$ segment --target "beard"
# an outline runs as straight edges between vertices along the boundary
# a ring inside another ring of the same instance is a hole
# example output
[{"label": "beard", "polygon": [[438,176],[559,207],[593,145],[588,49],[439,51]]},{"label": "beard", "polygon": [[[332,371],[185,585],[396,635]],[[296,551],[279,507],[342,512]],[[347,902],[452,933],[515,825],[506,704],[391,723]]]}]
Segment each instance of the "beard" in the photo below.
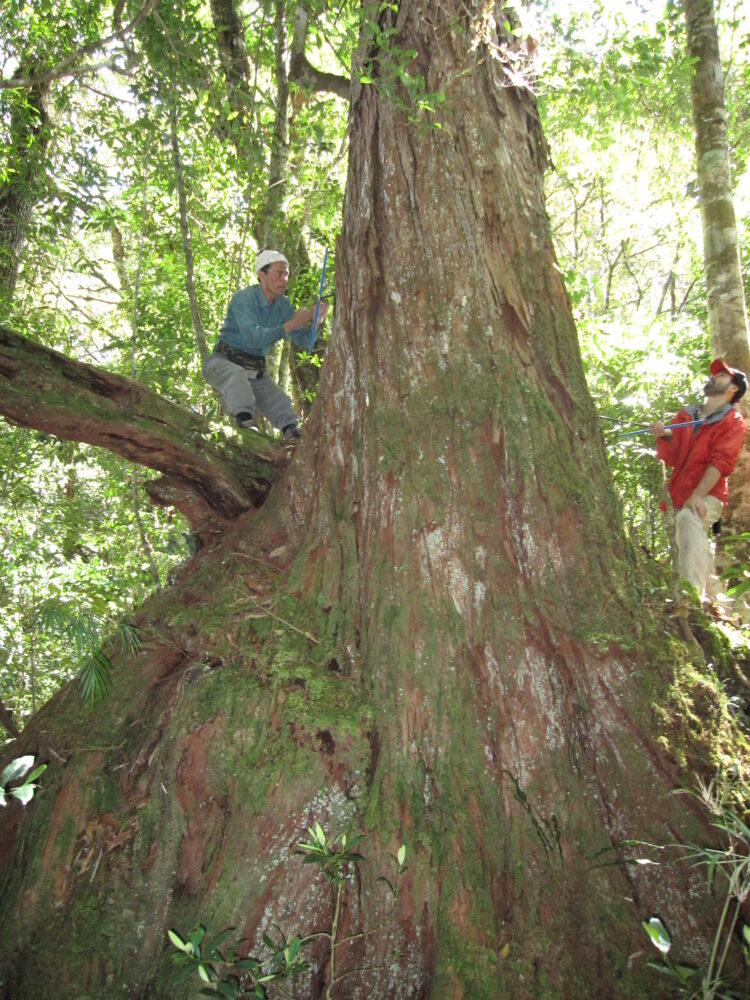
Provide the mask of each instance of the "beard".
[{"label": "beard", "polygon": [[706,396],[716,396],[723,395],[726,391],[726,386],[720,388],[713,379],[709,379],[703,387],[703,394]]}]

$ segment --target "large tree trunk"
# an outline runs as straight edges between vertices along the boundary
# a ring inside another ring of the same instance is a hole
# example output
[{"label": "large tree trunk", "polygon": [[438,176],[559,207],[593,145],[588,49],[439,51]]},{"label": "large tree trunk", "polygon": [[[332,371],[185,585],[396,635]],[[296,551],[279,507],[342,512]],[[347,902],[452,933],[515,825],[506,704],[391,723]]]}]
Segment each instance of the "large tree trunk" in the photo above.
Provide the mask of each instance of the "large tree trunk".
[{"label": "large tree trunk", "polygon": [[[330,970],[323,938],[312,947],[313,968],[294,984],[299,998],[499,998],[667,995],[646,965],[640,920],[657,912],[671,928],[680,959],[704,957],[707,932],[688,872],[627,864],[629,838],[661,843],[696,836],[700,825],[687,800],[665,794],[682,779],[674,758],[664,751],[665,727],[677,727],[684,763],[697,768],[701,758],[670,706],[676,647],[662,641],[645,614],[580,361],[569,304],[555,263],[541,189],[543,146],[531,92],[512,85],[500,52],[510,41],[486,10],[450,0],[434,8],[403,0],[397,12],[383,4],[377,36],[417,54],[411,70],[424,75],[428,92],[444,91],[451,116],[434,129],[383,97],[395,79],[353,88],[349,179],[337,266],[337,314],[319,396],[288,473],[258,512],[240,519],[223,546],[203,550],[137,618],[145,643],[138,659],[118,665],[112,702],[84,712],[69,686],[30,723],[13,752],[35,752],[51,762],[36,800],[4,827],[0,975],[16,997],[89,995],[175,998],[190,991],[167,987],[166,929],[206,922],[214,931],[233,923],[253,951],[274,922],[290,934],[325,928],[328,886],[290,855],[309,823],[365,830],[367,864],[347,895],[344,931],[366,935],[340,950],[336,970],[361,969],[325,992]],[[403,841],[409,866],[394,912],[373,880]],[[393,63],[372,47],[373,70]]]}]

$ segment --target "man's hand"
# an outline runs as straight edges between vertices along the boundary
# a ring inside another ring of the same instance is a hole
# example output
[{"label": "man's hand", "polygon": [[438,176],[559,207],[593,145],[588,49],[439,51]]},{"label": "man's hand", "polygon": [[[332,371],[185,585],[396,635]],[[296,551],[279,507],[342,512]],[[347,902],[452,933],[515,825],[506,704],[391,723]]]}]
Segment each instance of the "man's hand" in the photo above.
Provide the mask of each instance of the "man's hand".
[{"label": "man's hand", "polygon": [[672,430],[667,427],[660,421],[659,421],[650,425],[649,428],[650,433],[656,438],[670,439],[673,435]]},{"label": "man's hand", "polygon": [[[311,326],[315,315],[315,307],[302,307],[297,309],[289,319],[283,325],[287,333],[297,329]],[[322,322],[329,308],[329,303],[321,299],[318,315],[319,322]]]},{"label": "man's hand", "polygon": [[297,309],[289,319],[283,324],[284,328],[287,332],[305,327],[311,325],[314,314],[314,309],[301,307]]},{"label": "man's hand", "polygon": [[694,492],[683,505],[695,513],[699,518],[704,519],[706,516],[706,506],[704,501],[704,497]]}]

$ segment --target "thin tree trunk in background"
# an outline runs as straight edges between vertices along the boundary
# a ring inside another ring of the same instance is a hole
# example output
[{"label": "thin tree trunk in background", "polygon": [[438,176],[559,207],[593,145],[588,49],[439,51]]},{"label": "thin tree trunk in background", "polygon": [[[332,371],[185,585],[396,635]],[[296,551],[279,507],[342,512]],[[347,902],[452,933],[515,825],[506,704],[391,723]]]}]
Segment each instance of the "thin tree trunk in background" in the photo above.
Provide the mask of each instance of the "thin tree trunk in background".
[{"label": "thin tree trunk in background", "polygon": [[170,110],[170,133],[174,172],[178,196],[180,228],[185,264],[185,280],[193,328],[201,361],[207,357],[210,351],[207,345],[196,294],[194,274],[194,262],[190,234],[187,198],[184,177],[184,172],[180,156],[179,139],[177,131],[176,112],[174,106]]},{"label": "thin tree trunk in background", "polygon": [[740,265],[738,236],[734,209],[722,67],[712,0],[684,0],[688,55],[695,60],[694,74],[691,80],[691,97],[695,132],[696,160],[704,243],[704,256],[712,353],[725,359],[728,363],[746,371],[750,369],[747,316]]},{"label": "thin tree trunk in background", "polygon": [[262,216],[257,227],[261,234],[259,242],[262,246],[283,248],[289,236],[286,214],[287,180],[289,145],[288,125],[289,103],[289,82],[287,73],[286,0],[274,0],[275,72],[276,96],[273,136],[268,174],[268,183]]},{"label": "thin tree trunk in background", "polygon": [[[135,379],[138,325],[138,300],[142,268],[143,244],[145,230],[146,202],[146,192],[144,187],[138,248],[138,257],[134,287],[131,283],[127,268],[122,237],[117,225],[113,223],[110,231],[113,250],[113,257],[123,293],[132,305],[131,319],[131,354],[130,359],[131,377]],[[135,519],[141,543],[148,562],[150,571],[157,590],[161,588],[161,581],[151,545],[144,528],[140,510],[140,494],[138,470],[134,467],[131,473],[131,489]]]},{"label": "thin tree trunk in background", "polygon": [[[38,200],[45,169],[45,160],[50,137],[48,119],[49,82],[43,82],[33,87],[27,94],[14,93],[1,97],[0,101],[10,103],[10,159],[13,169],[9,176],[0,186],[0,301],[11,301],[17,283],[21,252],[34,207]],[[14,78],[26,77],[29,67],[17,69]]]},{"label": "thin tree trunk in background", "polygon": [[241,135],[247,129],[250,111],[254,108],[255,87],[250,87],[250,64],[248,58],[242,20],[233,0],[211,0],[211,10],[214,27],[218,53],[224,72],[227,85],[227,95],[232,107],[238,114],[243,132],[236,134],[238,153],[242,155],[247,153],[247,147],[243,145]]},{"label": "thin tree trunk in background", "polygon": [[140,487],[138,470],[134,467],[131,472],[131,492],[135,519],[140,541],[148,562],[150,573],[156,589],[161,589],[161,581],[151,545],[144,527],[140,509]]},{"label": "thin tree trunk in background", "polygon": [[[695,135],[696,159],[703,237],[711,354],[750,374],[750,347],[748,341],[748,320],[742,279],[730,164],[723,77],[713,0],[684,0],[684,13],[687,32],[687,53],[695,62],[691,86],[691,98]],[[750,456],[746,447],[741,452],[731,483],[729,500],[724,520],[727,530],[734,534],[750,530]],[[750,402],[746,396],[741,405],[746,418],[750,417]],[[717,564],[725,567],[730,561],[723,552]]]}]

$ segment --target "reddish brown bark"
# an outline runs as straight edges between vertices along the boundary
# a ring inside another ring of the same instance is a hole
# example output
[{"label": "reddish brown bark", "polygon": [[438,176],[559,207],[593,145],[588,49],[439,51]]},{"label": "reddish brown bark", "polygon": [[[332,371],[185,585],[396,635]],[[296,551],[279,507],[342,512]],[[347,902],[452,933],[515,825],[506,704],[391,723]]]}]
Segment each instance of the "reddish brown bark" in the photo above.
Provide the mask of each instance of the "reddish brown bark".
[{"label": "reddish brown bark", "polygon": [[[69,688],[23,734],[24,747],[49,745],[63,758],[24,823],[25,872],[8,867],[4,886],[0,969],[17,989],[55,977],[60,999],[126,985],[132,996],[173,997],[164,950],[166,927],[237,925],[253,953],[274,922],[290,934],[326,929],[328,886],[293,859],[293,847],[312,821],[364,830],[368,862],[347,896],[343,931],[366,934],[335,966],[361,969],[331,989],[321,938],[293,992],[301,998],[525,998],[599,995],[627,999],[664,994],[647,968],[640,920],[657,912],[671,928],[680,959],[702,959],[710,932],[689,871],[633,865],[629,840],[680,841],[704,831],[689,803],[666,794],[686,777],[665,745],[679,746],[683,766],[700,766],[720,725],[697,736],[670,703],[677,673],[692,719],[719,719],[715,692],[684,666],[684,653],[644,608],[577,350],[570,309],[554,260],[541,189],[542,142],[530,91],[510,86],[501,52],[511,41],[486,10],[449,2],[433,7],[407,1],[379,13],[379,37],[417,53],[410,69],[447,98],[440,130],[412,118],[395,78],[353,88],[350,171],[336,274],[337,312],[320,393],[288,472],[258,513],[238,520],[219,547],[201,552],[137,619],[146,640],[140,659],[117,668],[114,704],[82,719]],[[87,825],[114,814],[125,831],[137,817],[137,835],[102,853],[96,877],[82,875],[63,833],[49,841],[53,803],[68,795],[67,839],[86,848]],[[410,866],[394,911],[374,880],[403,841]],[[65,903],[65,914],[47,904],[49,884]],[[365,57],[386,72],[370,35]]]}]

